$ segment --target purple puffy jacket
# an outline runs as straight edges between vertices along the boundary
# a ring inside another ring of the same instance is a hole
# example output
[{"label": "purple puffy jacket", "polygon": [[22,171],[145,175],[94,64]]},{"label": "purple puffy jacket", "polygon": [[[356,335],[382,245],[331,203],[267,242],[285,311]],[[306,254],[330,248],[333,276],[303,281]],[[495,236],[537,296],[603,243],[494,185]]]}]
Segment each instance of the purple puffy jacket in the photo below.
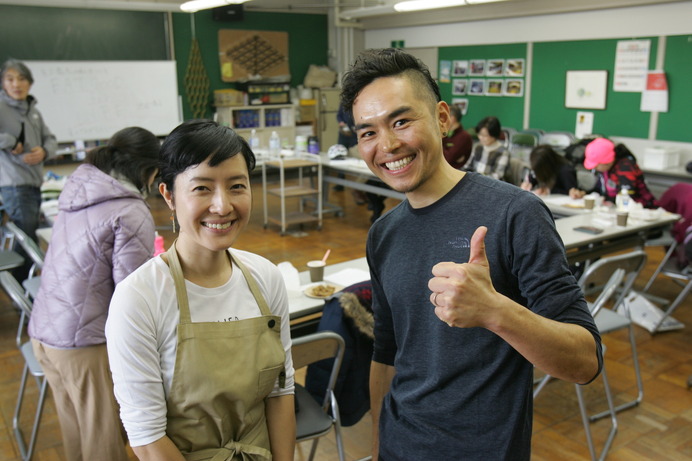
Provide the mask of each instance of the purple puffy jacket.
[{"label": "purple puffy jacket", "polygon": [[28,329],[29,335],[47,345],[56,348],[74,348],[106,343],[104,331],[110,301],[116,284],[149,259],[153,253],[155,232],[153,219],[147,203],[139,193],[89,164],[82,164],[70,176],[59,198],[59,212],[53,227],[52,235],[41,277],[41,286],[36,298]]}]

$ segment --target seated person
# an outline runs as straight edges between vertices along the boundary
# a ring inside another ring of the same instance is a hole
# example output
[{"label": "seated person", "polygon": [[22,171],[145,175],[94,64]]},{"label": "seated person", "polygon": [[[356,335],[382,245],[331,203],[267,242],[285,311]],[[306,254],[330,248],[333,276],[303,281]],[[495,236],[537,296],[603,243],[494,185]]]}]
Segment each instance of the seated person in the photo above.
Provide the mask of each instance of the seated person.
[{"label": "seated person", "polygon": [[681,220],[676,223],[671,230],[671,234],[678,243],[676,257],[680,268],[687,266],[690,260],[686,252],[692,249],[692,239],[691,235],[692,225],[692,184],[684,183],[676,183],[663,193],[659,201],[659,206],[670,212],[681,215]]},{"label": "seated person", "polygon": [[472,171],[501,180],[504,178],[509,162],[510,154],[501,141],[501,125],[499,121],[496,117],[490,116],[481,120],[476,127],[476,131],[480,144],[475,147],[473,153],[464,166],[464,170]]},{"label": "seated person", "polygon": [[[653,195],[649,190],[644,180],[644,175],[639,167],[633,154],[622,144],[615,145],[610,140],[603,138],[596,138],[585,147],[584,167],[590,170],[594,169],[597,178],[596,183],[590,192],[598,192],[607,201],[614,203],[617,195],[623,186],[629,187],[629,193],[632,199],[641,204],[646,208],[657,208],[658,205]],[[587,192],[575,188],[569,194],[574,198],[582,198]]]},{"label": "seated person", "polygon": [[578,182],[575,168],[567,159],[557,153],[549,145],[539,145],[532,150],[529,157],[530,165],[532,170],[528,178],[521,184],[521,188],[525,190],[531,190],[538,195],[561,194],[567,195],[571,189],[576,189]]},{"label": "seated person", "polygon": [[449,130],[443,139],[443,149],[444,157],[450,165],[457,169],[461,169],[465,164],[471,154],[473,146],[473,140],[470,134],[465,130],[461,124],[462,116],[461,109],[455,105],[450,105],[451,122]]}]

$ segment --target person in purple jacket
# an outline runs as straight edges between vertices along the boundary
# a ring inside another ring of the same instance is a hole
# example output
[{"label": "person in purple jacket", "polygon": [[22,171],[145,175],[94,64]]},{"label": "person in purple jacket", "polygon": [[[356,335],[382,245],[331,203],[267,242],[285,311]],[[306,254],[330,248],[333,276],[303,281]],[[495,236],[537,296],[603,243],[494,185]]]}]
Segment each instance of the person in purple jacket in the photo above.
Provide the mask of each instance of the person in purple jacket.
[{"label": "person in purple jacket", "polygon": [[145,199],[158,172],[160,142],[152,133],[140,127],[130,127],[119,131],[104,145],[89,152],[84,163],[71,174],[59,198],[59,212],[55,222],[28,330],[35,354],[42,367],[52,390],[61,427],[66,458],[72,461],[103,459],[114,461],[128,461],[118,407],[113,394],[113,384],[109,368],[104,330],[110,301],[116,284],[153,256],[155,235],[154,222]]}]

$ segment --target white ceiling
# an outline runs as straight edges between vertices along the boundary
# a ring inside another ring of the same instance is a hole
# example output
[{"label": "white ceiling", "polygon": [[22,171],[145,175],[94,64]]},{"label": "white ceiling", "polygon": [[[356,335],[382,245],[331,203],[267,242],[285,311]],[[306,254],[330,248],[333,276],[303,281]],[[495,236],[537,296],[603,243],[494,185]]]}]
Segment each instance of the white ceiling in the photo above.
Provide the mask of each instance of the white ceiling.
[{"label": "white ceiling", "polygon": [[[357,19],[365,29],[377,28],[400,27],[512,17],[602,9],[688,1],[690,0],[507,0],[503,2],[480,5],[473,5],[410,13],[394,13],[392,5],[400,0],[251,0],[244,4],[245,11],[282,12],[325,14],[335,8],[342,18],[348,10],[358,10],[366,12]],[[0,4],[65,7],[117,9],[160,11],[179,11],[179,5],[185,0],[0,0]]]}]

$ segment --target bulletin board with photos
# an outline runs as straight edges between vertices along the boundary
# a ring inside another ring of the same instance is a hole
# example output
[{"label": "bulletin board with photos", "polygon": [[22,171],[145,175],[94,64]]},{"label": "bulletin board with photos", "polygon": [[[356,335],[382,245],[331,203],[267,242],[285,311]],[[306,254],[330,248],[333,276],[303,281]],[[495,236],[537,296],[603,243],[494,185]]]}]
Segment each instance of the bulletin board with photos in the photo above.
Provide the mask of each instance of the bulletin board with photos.
[{"label": "bulletin board with photos", "polygon": [[523,104],[526,67],[526,43],[511,44],[443,47],[438,48],[438,81],[443,99],[449,103],[458,106],[463,116],[470,116],[472,124],[487,115],[494,115],[501,119],[505,126],[521,126],[523,119]]}]

